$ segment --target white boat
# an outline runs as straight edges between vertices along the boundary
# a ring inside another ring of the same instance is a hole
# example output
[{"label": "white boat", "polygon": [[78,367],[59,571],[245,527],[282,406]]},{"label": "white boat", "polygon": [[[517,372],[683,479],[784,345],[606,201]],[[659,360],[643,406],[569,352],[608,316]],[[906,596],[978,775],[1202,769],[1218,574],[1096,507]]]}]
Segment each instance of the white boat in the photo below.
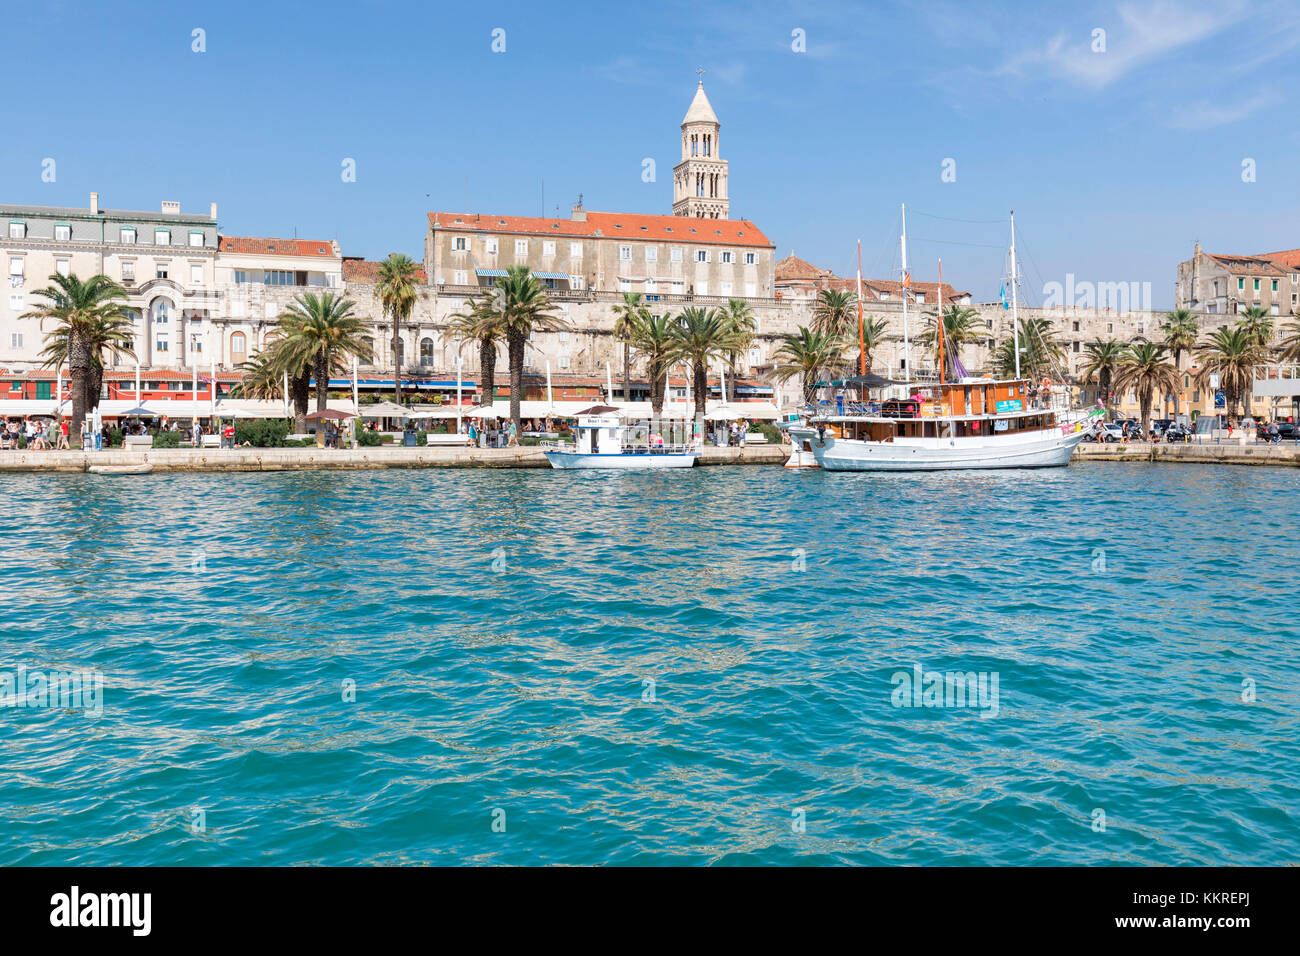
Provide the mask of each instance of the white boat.
[{"label": "white boat", "polygon": [[811,467],[816,468],[818,464],[809,444],[809,439],[805,437],[796,438],[793,429],[806,429],[807,425],[806,420],[800,420],[778,423],[777,427],[787,433],[792,449],[790,457],[785,463],[784,467],[790,468]]},{"label": "white boat", "polygon": [[92,474],[110,476],[131,476],[152,474],[153,465],[148,463],[127,465],[89,465],[87,471]]},{"label": "white boat", "polygon": [[[544,452],[552,467],[558,469],[615,469],[688,468],[694,466],[699,456],[698,448],[684,441],[670,443],[648,423],[625,424],[615,408],[597,406],[578,414],[574,444],[552,443],[544,447]],[[679,423],[662,422],[661,430],[676,431],[685,430]]]},{"label": "white boat", "polygon": [[965,378],[956,383],[917,386],[911,398],[873,402],[849,402],[790,430],[794,439],[805,443],[822,469],[846,471],[917,471],[1057,467],[1066,465],[1087,431],[1084,419],[1050,406],[1050,400],[1038,398],[1029,380],[1002,380]]}]

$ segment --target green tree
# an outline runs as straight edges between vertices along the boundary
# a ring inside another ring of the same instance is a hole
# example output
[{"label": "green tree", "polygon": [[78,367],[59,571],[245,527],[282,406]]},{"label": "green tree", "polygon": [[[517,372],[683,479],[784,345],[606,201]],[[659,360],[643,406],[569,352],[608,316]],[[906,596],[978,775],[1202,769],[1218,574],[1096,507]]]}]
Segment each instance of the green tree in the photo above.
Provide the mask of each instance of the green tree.
[{"label": "green tree", "polygon": [[812,330],[827,333],[837,340],[845,341],[851,338],[856,340],[858,299],[855,292],[846,290],[822,289],[818,294],[814,304],[813,313]]},{"label": "green tree", "polygon": [[1116,387],[1121,391],[1133,390],[1137,394],[1144,437],[1150,434],[1153,396],[1158,393],[1163,397],[1178,391],[1180,373],[1176,366],[1169,361],[1166,346],[1157,344],[1143,343],[1132,345],[1121,359],[1115,378]]},{"label": "green tree", "polygon": [[[1064,350],[1058,342],[1050,319],[1019,319],[1020,377],[1034,379],[1050,375],[1056,367],[1063,365],[1066,357]],[[994,349],[991,360],[995,374],[1004,378],[1015,376],[1015,337],[1008,334]]]},{"label": "green tree", "polygon": [[866,316],[863,323],[861,341],[863,355],[860,365],[861,370],[867,374],[872,373],[874,361],[872,353],[884,343],[888,335],[888,325],[886,321],[873,316]]},{"label": "green tree", "polygon": [[692,371],[696,425],[702,430],[705,419],[708,388],[707,371],[711,360],[723,358],[727,352],[736,350],[740,340],[731,318],[722,310],[688,307],[681,312],[674,330],[677,344],[676,351],[680,359],[690,364]]},{"label": "green tree", "polygon": [[521,429],[520,410],[523,388],[522,380],[526,343],[534,333],[568,329],[568,323],[552,311],[554,307],[540,281],[533,276],[525,264],[509,267],[506,275],[496,279],[496,287],[500,297],[496,306],[501,310],[508,358],[511,392],[511,416],[517,435]]},{"label": "green tree", "polygon": [[1099,339],[1085,345],[1085,359],[1079,375],[1086,382],[1095,383],[1102,397],[1103,405],[1109,410],[1112,394],[1112,386],[1123,359],[1129,354],[1129,346],[1114,339],[1103,340]]},{"label": "green tree", "polygon": [[1180,368],[1184,351],[1190,353],[1195,347],[1199,332],[1199,326],[1192,313],[1186,309],[1176,309],[1166,313],[1166,317],[1159,327],[1163,337],[1163,344],[1172,352],[1175,365]]},{"label": "green tree", "polygon": [[[623,345],[623,402],[631,402],[630,384],[631,380],[631,352],[634,329],[649,316],[649,310],[643,301],[641,293],[624,292],[623,301],[613,307],[615,318],[613,329],[614,338]],[[613,395],[608,398],[613,402]]]},{"label": "green tree", "polygon": [[316,411],[323,412],[327,407],[329,377],[334,373],[344,371],[352,355],[365,362],[371,359],[370,349],[365,340],[366,327],[354,311],[355,303],[331,292],[321,294],[301,293],[285,307],[278,320],[279,335],[275,347],[277,359],[288,369],[306,370],[315,381]]},{"label": "green tree", "polygon": [[53,322],[49,333],[64,340],[63,349],[70,375],[72,408],[71,430],[74,435],[79,434],[87,412],[87,381],[92,365],[92,355],[97,337],[121,319],[126,293],[124,288],[103,274],[97,274],[83,281],[74,274],[64,275],[56,273],[48,278],[54,284],[34,293],[45,301],[27,312],[21,317],[39,320],[42,331],[47,331],[46,322]]},{"label": "green tree", "polygon": [[[87,412],[93,412],[99,405],[105,366],[108,358],[135,357],[132,346],[134,331],[134,320],[126,311],[106,313],[87,323],[84,329],[84,338],[89,358],[85,381],[85,405]],[[68,363],[70,333],[67,326],[61,324],[50,334],[40,354],[46,367],[60,368]]]},{"label": "green tree", "polygon": [[1238,324],[1262,350],[1267,351],[1272,334],[1274,323],[1273,319],[1263,307],[1253,305],[1244,310]]},{"label": "green tree", "polygon": [[773,354],[777,362],[775,373],[778,380],[784,382],[797,375],[801,377],[802,390],[805,404],[812,404],[815,393],[815,384],[823,373],[837,366],[843,361],[844,347],[842,341],[827,331],[820,331],[800,325],[795,333],[782,335],[780,344]]},{"label": "green tree", "polygon": [[[944,374],[948,382],[956,379],[956,372],[961,346],[980,337],[977,324],[978,314],[975,309],[954,303],[944,310],[942,323],[944,332],[943,349]],[[939,321],[936,309],[925,312],[926,323],[920,337],[922,344],[926,346],[936,366],[939,360]]]},{"label": "green tree", "polygon": [[380,265],[378,281],[375,288],[385,316],[391,319],[393,330],[392,344],[395,376],[395,402],[401,405],[402,354],[401,335],[402,327],[412,313],[417,296],[417,264],[405,254],[393,253]]},{"label": "green tree", "polygon": [[1300,317],[1291,321],[1286,330],[1286,334],[1279,344],[1278,356],[1281,361],[1290,362],[1300,362]]},{"label": "green tree", "polygon": [[284,400],[284,393],[282,371],[272,362],[273,350],[265,349],[235,366],[241,372],[241,380],[232,390],[233,397],[261,400]]},{"label": "green tree", "polygon": [[725,402],[733,402],[736,394],[736,380],[738,373],[738,359],[750,346],[754,340],[757,329],[757,323],[752,310],[747,302],[740,298],[730,298],[722,313],[730,324],[734,340],[726,355],[726,365],[729,373],[726,394],[722,397]]},{"label": "green tree", "polygon": [[665,401],[669,369],[674,362],[678,361],[678,339],[675,331],[677,322],[668,316],[648,314],[634,325],[631,331],[631,343],[645,358],[649,385],[654,431],[658,431]]},{"label": "green tree", "polygon": [[1267,360],[1266,350],[1260,345],[1256,331],[1240,323],[1233,327],[1222,327],[1210,334],[1198,347],[1195,358],[1199,367],[1195,380],[1203,387],[1208,387],[1209,375],[1218,374],[1225,395],[1227,409],[1230,415],[1240,405],[1242,415],[1246,413],[1247,398],[1252,391],[1255,368]]},{"label": "green tree", "polygon": [[477,343],[479,353],[481,405],[493,406],[495,391],[495,372],[498,344],[505,340],[505,320],[502,307],[503,299],[494,288],[491,294],[470,299],[467,312],[450,315],[450,327],[463,346],[467,342]]}]

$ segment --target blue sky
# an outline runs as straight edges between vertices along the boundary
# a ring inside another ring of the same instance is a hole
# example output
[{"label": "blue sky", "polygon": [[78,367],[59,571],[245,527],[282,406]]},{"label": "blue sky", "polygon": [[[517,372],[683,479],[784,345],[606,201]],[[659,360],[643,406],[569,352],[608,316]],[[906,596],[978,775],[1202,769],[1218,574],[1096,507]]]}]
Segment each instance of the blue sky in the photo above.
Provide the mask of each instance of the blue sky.
[{"label": "blue sky", "polygon": [[[168,4],[120,2],[11,4],[6,14],[6,48],[14,78],[0,156],[3,201],[85,206],[93,189],[106,207],[155,209],[164,198],[197,212],[216,200],[226,234],[338,238],[346,254],[379,257],[396,250],[420,257],[426,211],[469,211],[533,215],[566,211],[581,192],[589,209],[668,213],[679,126],[702,66],[707,91],[722,122],[721,156],[729,160],[732,216],[753,219],[787,253],[851,276],[856,239],[862,239],[864,273],[886,278],[898,265],[899,203],[908,203],[912,276],[932,280],[941,256],[945,279],[984,298],[996,298],[1004,267],[1008,209],[1016,210],[1027,300],[1036,303],[1051,280],[1152,282],[1154,307],[1171,306],[1176,268],[1198,238],[1208,251],[1263,252],[1300,246],[1300,132],[1296,103],[1300,64],[1300,4],[1270,0],[1137,0],[1127,3],[676,3],[590,4],[365,2]],[[46,157],[57,161],[55,183],[40,179]],[[657,182],[641,181],[646,157],[656,161]],[[341,162],[356,161],[356,182],[342,182]],[[193,53],[192,30],[205,30],[206,52]],[[956,181],[941,182],[944,159],[955,160]],[[491,51],[496,28],[505,30],[505,53]],[[1255,182],[1242,182],[1242,163],[1254,160]],[[795,29],[806,37],[806,53],[792,50]],[[1093,51],[1097,29],[1105,31],[1105,52]]]}]

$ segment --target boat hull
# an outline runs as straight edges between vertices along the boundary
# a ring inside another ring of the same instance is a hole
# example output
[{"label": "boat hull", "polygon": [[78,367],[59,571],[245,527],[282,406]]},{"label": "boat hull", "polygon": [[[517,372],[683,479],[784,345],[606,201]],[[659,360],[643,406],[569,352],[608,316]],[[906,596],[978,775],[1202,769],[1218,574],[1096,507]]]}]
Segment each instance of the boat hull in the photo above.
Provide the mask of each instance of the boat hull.
[{"label": "boat hull", "polygon": [[688,468],[694,466],[698,453],[664,454],[591,454],[552,450],[547,450],[545,454],[552,467],[558,469],[596,469],[619,470],[673,468]]},{"label": "boat hull", "polygon": [[1059,430],[1048,430],[1001,438],[936,440],[932,439],[898,440],[891,442],[875,442],[827,437],[823,441],[813,437],[809,444],[820,467],[829,471],[921,471],[1007,469],[1061,467],[1066,465],[1083,436],[1081,432],[1063,433]]},{"label": "boat hull", "polygon": [[131,465],[90,465],[87,470],[91,474],[110,476],[126,476],[147,475],[152,473],[153,465],[146,463]]}]

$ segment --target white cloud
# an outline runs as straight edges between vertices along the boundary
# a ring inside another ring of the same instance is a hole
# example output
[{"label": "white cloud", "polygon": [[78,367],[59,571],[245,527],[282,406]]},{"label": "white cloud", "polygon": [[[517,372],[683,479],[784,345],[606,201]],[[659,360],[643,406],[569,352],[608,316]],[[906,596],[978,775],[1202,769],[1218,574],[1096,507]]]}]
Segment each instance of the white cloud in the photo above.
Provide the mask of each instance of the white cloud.
[{"label": "white cloud", "polygon": [[1234,102],[1216,104],[1203,100],[1178,106],[1174,109],[1168,124],[1175,129],[1194,131],[1205,130],[1242,120],[1275,102],[1276,96],[1266,93],[1260,93],[1251,97]]}]

